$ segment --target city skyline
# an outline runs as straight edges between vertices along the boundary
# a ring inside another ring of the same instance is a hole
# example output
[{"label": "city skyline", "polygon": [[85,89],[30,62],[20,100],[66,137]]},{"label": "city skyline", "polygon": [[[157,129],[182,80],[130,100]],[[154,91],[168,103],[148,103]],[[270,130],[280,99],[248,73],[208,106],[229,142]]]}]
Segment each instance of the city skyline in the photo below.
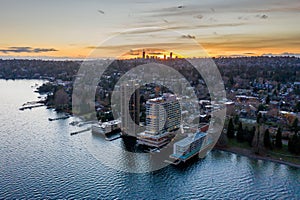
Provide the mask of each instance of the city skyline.
[{"label": "city skyline", "polygon": [[198,52],[190,51],[190,43],[198,43],[203,47],[209,56],[245,56],[268,55],[294,55],[299,56],[300,28],[297,22],[300,16],[300,3],[295,0],[282,1],[276,0],[265,2],[257,1],[243,1],[231,0],[226,2],[217,0],[211,1],[197,1],[193,0],[185,1],[128,1],[124,2],[119,0],[102,2],[93,0],[88,1],[84,4],[78,0],[65,0],[58,2],[30,0],[26,1],[13,1],[1,0],[0,17],[0,22],[2,29],[2,33],[0,37],[0,58],[84,58],[90,55],[92,51],[96,49],[98,58],[114,58],[118,55],[133,52],[129,57],[136,57],[135,53],[138,49],[147,48],[152,49],[157,56],[162,57],[166,53],[159,50],[169,47],[176,52],[185,52],[190,57],[199,57]]}]

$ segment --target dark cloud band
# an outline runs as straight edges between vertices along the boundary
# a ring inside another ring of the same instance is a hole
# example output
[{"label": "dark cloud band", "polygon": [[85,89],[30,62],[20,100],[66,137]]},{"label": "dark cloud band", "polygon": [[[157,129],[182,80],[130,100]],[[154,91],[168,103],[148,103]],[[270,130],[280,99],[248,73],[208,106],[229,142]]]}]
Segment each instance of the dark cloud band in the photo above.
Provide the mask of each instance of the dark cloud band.
[{"label": "dark cloud band", "polygon": [[57,49],[51,48],[41,48],[25,47],[7,47],[9,48],[1,49],[0,48],[0,52],[5,54],[14,53],[38,53],[51,52],[58,51]]}]

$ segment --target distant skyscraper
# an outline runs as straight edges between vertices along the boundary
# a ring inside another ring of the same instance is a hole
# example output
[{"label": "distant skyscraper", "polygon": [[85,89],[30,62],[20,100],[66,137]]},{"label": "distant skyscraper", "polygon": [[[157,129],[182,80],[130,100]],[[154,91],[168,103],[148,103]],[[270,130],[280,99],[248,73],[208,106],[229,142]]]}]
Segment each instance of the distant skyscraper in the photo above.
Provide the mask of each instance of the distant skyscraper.
[{"label": "distant skyscraper", "polygon": [[173,53],[171,51],[170,53],[170,59],[172,59],[172,57]]},{"label": "distant skyscraper", "polygon": [[[134,81],[129,81],[128,83],[121,86],[121,127],[124,134],[131,135],[135,135],[137,130],[135,124],[139,126],[140,118],[140,101],[139,84]],[[125,97],[128,97],[131,96],[131,97],[132,98],[128,99]],[[135,91],[132,95],[132,90],[133,92],[135,89]]]},{"label": "distant skyscraper", "polygon": [[146,57],[146,54],[144,49],[143,51],[143,59],[147,58]]}]

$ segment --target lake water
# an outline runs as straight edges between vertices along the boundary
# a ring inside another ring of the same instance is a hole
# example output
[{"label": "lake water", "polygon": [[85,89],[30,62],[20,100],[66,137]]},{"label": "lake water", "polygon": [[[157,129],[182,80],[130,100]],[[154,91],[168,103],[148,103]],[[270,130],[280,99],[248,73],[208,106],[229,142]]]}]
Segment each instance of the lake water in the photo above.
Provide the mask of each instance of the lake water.
[{"label": "lake water", "polygon": [[[70,136],[70,132],[80,129],[69,125],[75,118],[50,122],[48,119],[63,115],[42,107],[19,112],[19,108],[24,102],[37,100],[38,94],[33,93],[33,85],[42,81],[30,80],[7,81],[0,80],[0,163],[0,199],[31,198],[79,198],[122,199],[212,199],[220,198],[249,199],[300,199],[300,169],[295,168],[271,162],[254,160],[226,152],[216,151],[210,152],[206,158],[195,162],[185,167],[168,166],[157,171],[146,173],[132,173],[116,170],[113,166],[101,161],[101,157],[95,156],[95,152],[99,152],[98,148],[104,151],[110,151],[110,145],[119,147],[123,144],[121,139],[110,142],[106,141],[102,138],[96,137],[89,132],[74,136]],[[128,158],[118,149],[110,152],[118,162],[126,162]],[[140,158],[136,158],[139,168]]]}]

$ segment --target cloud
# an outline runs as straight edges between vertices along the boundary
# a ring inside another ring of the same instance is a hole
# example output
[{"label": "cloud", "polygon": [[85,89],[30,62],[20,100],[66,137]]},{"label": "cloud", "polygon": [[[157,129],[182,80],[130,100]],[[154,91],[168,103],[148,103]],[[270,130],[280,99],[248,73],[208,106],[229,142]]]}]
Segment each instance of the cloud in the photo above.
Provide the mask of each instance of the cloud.
[{"label": "cloud", "polygon": [[190,39],[196,39],[196,37],[192,35],[188,35],[190,34],[186,35],[182,35],[181,38]]},{"label": "cloud", "polygon": [[5,54],[14,53],[43,53],[48,52],[59,51],[53,48],[40,48],[24,47],[8,47],[4,49],[0,49],[0,52]]},{"label": "cloud", "polygon": [[150,52],[149,55],[162,55],[164,53],[162,52]]},{"label": "cloud", "polygon": [[261,55],[264,56],[284,56],[295,57],[299,57],[300,59],[300,53],[293,53],[286,52],[279,54],[268,53]]},{"label": "cloud", "polygon": [[201,18],[204,16],[198,14],[201,13],[209,13],[214,12],[210,9],[204,8],[200,8],[199,5],[191,5],[189,6],[175,7],[159,8],[161,9],[152,10],[145,12],[143,12],[147,14],[151,17],[169,17],[188,16],[198,16]]},{"label": "cloud", "polygon": [[106,13],[102,10],[98,10],[98,11],[100,14],[104,14]]},{"label": "cloud", "polygon": [[241,17],[238,17],[239,20],[249,20],[249,17],[239,16]]},{"label": "cloud", "polygon": [[[183,30],[192,30],[204,28],[208,28],[227,27],[234,27],[246,25],[246,23],[213,23],[209,24],[191,25],[176,25],[170,26],[165,29],[153,27],[145,28],[139,28],[134,30],[128,31],[124,34],[128,34],[128,35],[133,34],[145,34],[154,33],[163,32],[167,30],[174,30],[178,31]],[[115,34],[120,34],[120,32],[116,32]],[[121,33],[123,34],[125,33]]]},{"label": "cloud", "polygon": [[255,16],[258,18],[263,19],[267,19],[269,17],[267,15],[263,14],[259,14]]},{"label": "cloud", "polygon": [[201,19],[203,18],[203,15],[199,14],[195,16],[194,17],[194,18]]},{"label": "cloud", "polygon": [[201,44],[205,47],[216,49],[243,51],[249,52],[250,51],[274,48],[298,49],[299,45],[300,45],[299,36],[295,34],[296,35],[269,35],[261,36],[263,35],[240,34],[230,34],[228,35],[221,35],[213,37],[207,39]]},{"label": "cloud", "polygon": [[135,44],[122,44],[118,45],[98,46],[87,46],[86,48],[95,50],[106,51],[114,51],[119,52],[121,49],[122,51],[126,50],[132,53],[141,52],[141,50],[144,50],[149,53],[150,51],[151,53],[158,52],[163,52],[170,49],[176,49],[178,48],[183,49],[187,49],[188,50],[196,46],[195,45],[194,43],[178,42],[158,43],[160,42],[157,43],[153,43]]},{"label": "cloud", "polygon": [[276,7],[265,9],[259,9],[255,12],[300,12],[300,6],[298,5],[294,5],[296,6],[284,7]]}]

